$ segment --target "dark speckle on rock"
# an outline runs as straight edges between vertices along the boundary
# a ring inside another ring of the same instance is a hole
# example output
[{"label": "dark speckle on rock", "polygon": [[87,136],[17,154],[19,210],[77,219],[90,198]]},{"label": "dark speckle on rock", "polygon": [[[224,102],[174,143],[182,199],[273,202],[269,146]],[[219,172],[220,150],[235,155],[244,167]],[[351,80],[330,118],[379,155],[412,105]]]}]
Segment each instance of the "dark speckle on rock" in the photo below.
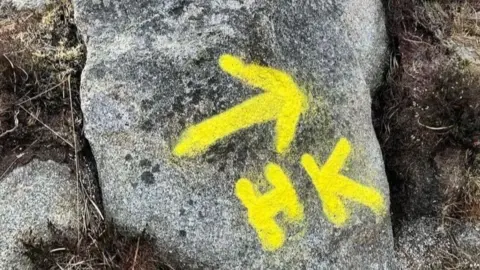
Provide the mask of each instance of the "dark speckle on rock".
[{"label": "dark speckle on rock", "polygon": [[190,199],[191,200],[189,200],[186,202],[190,205],[193,205],[194,203],[194,201]]},{"label": "dark speckle on rock", "polygon": [[151,161],[147,159],[142,159],[139,164],[140,166],[145,168],[146,167],[150,167],[151,165]]},{"label": "dark speckle on rock", "polygon": [[160,171],[160,166],[161,165],[157,164],[153,166],[155,167],[152,168],[152,172],[155,173],[161,172]]},{"label": "dark speckle on rock", "polygon": [[169,14],[172,15],[178,16],[182,14],[185,10],[191,3],[193,1],[187,0],[180,0],[182,1],[178,1],[178,2],[174,7],[169,10]]},{"label": "dark speckle on rock", "polygon": [[195,105],[199,104],[200,100],[201,102],[202,96],[202,92],[198,89],[196,89],[192,94],[192,99],[191,103]]},{"label": "dark speckle on rock", "polygon": [[180,208],[180,212],[179,212],[182,217],[184,215],[186,210],[182,208],[181,210]]},{"label": "dark speckle on rock", "polygon": [[105,68],[99,67],[95,69],[94,68],[95,74],[99,79],[101,79],[105,77]]},{"label": "dark speckle on rock", "polygon": [[144,183],[149,184],[149,185],[154,183],[155,181],[154,175],[149,171],[146,171],[142,173],[141,178],[141,179]]},{"label": "dark speckle on rock", "polygon": [[179,234],[181,237],[186,237],[187,233],[185,230],[181,230],[180,229]]},{"label": "dark speckle on rock", "polygon": [[148,120],[144,121],[144,122],[140,124],[140,129],[142,129],[144,131],[152,131],[153,127],[153,124],[151,120]]},{"label": "dark speckle on rock", "polygon": [[151,110],[153,108],[154,102],[151,100],[142,100],[141,103],[141,109],[145,111]]},{"label": "dark speckle on rock", "polygon": [[175,97],[172,106],[172,110],[178,113],[182,113],[183,112],[185,108],[183,102],[183,97]]},{"label": "dark speckle on rock", "polygon": [[238,252],[238,256],[240,257],[244,257],[245,256],[245,252],[246,251],[242,250]]},{"label": "dark speckle on rock", "polygon": [[179,127],[181,127],[183,129],[184,128],[186,124],[184,119],[180,119],[178,122]]},{"label": "dark speckle on rock", "polygon": [[131,161],[132,159],[132,155],[131,154],[127,154],[125,157],[126,162],[127,161]]},{"label": "dark speckle on rock", "polygon": [[309,190],[313,188],[314,188],[314,187],[313,183],[309,182],[306,182],[305,184],[307,189]]}]

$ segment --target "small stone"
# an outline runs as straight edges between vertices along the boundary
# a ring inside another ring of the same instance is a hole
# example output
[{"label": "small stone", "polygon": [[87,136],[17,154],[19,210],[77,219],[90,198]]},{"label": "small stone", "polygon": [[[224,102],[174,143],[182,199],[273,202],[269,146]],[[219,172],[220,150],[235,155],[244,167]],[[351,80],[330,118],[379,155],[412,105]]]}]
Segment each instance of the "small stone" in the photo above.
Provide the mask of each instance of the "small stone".
[{"label": "small stone", "polygon": [[74,227],[75,223],[78,218],[76,211],[76,197],[74,181],[71,177],[69,168],[51,161],[42,161],[34,160],[23,167],[17,168],[0,181],[0,218],[0,269],[34,269],[28,259],[22,255],[25,250],[20,240],[24,239],[41,238],[47,242],[49,235],[47,226],[49,221],[59,228]]}]

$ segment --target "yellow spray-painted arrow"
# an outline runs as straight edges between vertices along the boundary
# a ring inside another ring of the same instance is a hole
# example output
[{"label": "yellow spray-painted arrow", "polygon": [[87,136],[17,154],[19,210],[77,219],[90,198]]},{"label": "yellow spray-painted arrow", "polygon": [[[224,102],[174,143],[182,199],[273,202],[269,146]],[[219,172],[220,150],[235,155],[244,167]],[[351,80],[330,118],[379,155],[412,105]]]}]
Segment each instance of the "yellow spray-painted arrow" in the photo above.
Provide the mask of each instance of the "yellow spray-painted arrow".
[{"label": "yellow spray-painted arrow", "polygon": [[224,53],[219,60],[219,65],[223,71],[253,87],[262,89],[264,93],[254,97],[222,113],[212,117],[184,131],[173,151],[175,156],[194,156],[203,152],[219,140],[236,132],[254,125],[271,121],[276,121],[276,134],[275,143],[277,153],[284,153],[289,147],[295,136],[296,129],[300,116],[307,108],[307,98],[300,90],[290,75],[280,70],[255,64],[246,64],[240,58]]},{"label": "yellow spray-painted arrow", "polygon": [[350,216],[350,212],[346,207],[343,200],[347,199],[363,205],[371,209],[374,214],[378,216],[385,215],[387,210],[384,199],[381,193],[372,187],[365,186],[341,174],[341,171],[351,151],[351,146],[347,139],[342,138],[337,144],[332,153],[321,169],[316,163],[313,157],[308,154],[304,154],[301,159],[301,163],[311,178],[322,202],[324,212],[328,220],[338,226],[343,226]]}]

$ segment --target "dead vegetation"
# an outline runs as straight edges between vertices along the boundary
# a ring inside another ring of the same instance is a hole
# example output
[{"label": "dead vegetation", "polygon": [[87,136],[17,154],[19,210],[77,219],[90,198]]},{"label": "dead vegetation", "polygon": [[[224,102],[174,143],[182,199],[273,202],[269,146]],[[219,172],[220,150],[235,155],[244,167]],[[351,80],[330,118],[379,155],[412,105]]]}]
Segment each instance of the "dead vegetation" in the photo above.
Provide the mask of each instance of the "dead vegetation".
[{"label": "dead vegetation", "polygon": [[386,84],[380,91],[374,102],[374,122],[384,155],[385,163],[390,182],[394,229],[394,233],[398,234],[404,224],[422,217],[437,218],[444,230],[445,241],[451,241],[450,250],[440,250],[444,269],[470,269],[476,263],[480,268],[480,257],[477,250],[461,250],[455,243],[455,237],[448,232],[455,226],[470,222],[478,225],[480,221],[480,154],[480,42],[480,1],[473,0],[469,1],[441,0],[432,1],[418,0],[389,0],[388,5],[388,25],[394,49],[391,59],[390,70],[386,78]]},{"label": "dead vegetation", "polygon": [[[465,177],[474,179],[477,172],[475,160],[480,144],[480,73],[475,61],[480,58],[480,37],[477,32],[480,27],[480,15],[474,10],[479,10],[480,3],[437,1],[392,0],[390,4],[390,29],[397,49],[393,57],[390,72],[387,77],[387,84],[376,99],[374,109],[377,116],[375,123],[383,148],[389,172],[394,180],[391,189],[399,194],[406,192],[415,197],[415,188],[419,179],[428,177],[435,178],[439,165],[434,162],[435,156],[449,148],[462,150],[465,157],[457,166],[464,166]],[[424,205],[413,198],[415,205],[401,206],[419,210],[414,212],[421,214],[432,209],[421,209]],[[465,46],[471,52],[479,53],[469,58],[464,57],[456,52],[465,49],[458,46]],[[474,18],[479,17],[477,23],[465,23],[466,18]],[[428,179],[421,183],[429,185]]]},{"label": "dead vegetation", "polygon": [[16,166],[27,162],[32,158],[51,159],[61,162],[74,163],[74,148],[83,149],[83,141],[78,137],[82,122],[78,94],[80,73],[84,63],[84,49],[76,34],[76,29],[70,16],[72,7],[61,1],[57,1],[49,6],[43,14],[32,11],[16,12],[12,10],[3,11],[0,24],[0,100],[0,175],[4,175]]},{"label": "dead vegetation", "polygon": [[161,262],[152,239],[144,234],[136,236],[123,234],[110,223],[105,221],[102,213],[101,198],[98,188],[95,164],[88,144],[83,135],[83,122],[79,100],[80,77],[85,61],[85,48],[78,34],[73,20],[73,8],[69,0],[52,0],[43,11],[17,11],[12,8],[0,11],[0,180],[15,167],[27,163],[34,158],[45,160],[49,159],[68,164],[77,183],[77,212],[82,215],[76,228],[62,229],[49,225],[52,238],[48,240],[24,238],[27,256],[37,269],[172,269]]},{"label": "dead vegetation", "polygon": [[24,243],[27,248],[26,254],[35,264],[36,269],[119,269],[132,270],[136,269],[141,270],[171,270],[173,268],[163,263],[155,248],[154,240],[145,234],[128,237],[122,234],[110,223],[95,239],[86,238],[82,238],[78,241],[68,233],[49,224],[49,228],[53,237],[51,242],[36,241],[32,239]]}]

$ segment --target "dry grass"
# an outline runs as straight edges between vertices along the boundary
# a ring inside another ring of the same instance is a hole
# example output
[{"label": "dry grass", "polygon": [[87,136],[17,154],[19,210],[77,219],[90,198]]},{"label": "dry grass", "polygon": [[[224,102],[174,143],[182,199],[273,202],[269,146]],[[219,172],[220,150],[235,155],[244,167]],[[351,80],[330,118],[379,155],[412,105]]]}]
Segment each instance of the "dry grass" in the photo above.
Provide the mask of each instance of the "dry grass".
[{"label": "dry grass", "polygon": [[[454,227],[470,222],[477,224],[480,220],[480,162],[480,94],[480,1],[473,0],[469,1],[441,0],[432,1],[412,0],[390,0],[388,11],[389,28],[394,50],[391,61],[390,71],[386,79],[386,84],[380,91],[373,106],[375,118],[374,122],[384,155],[385,163],[390,182],[394,229],[395,234],[401,230],[402,225],[422,217],[436,217],[444,230],[443,235],[454,235],[451,231]],[[439,240],[448,242],[449,250],[434,251],[441,254],[442,269],[472,269],[472,266],[480,267],[479,250],[464,248],[452,237]]]},{"label": "dry grass", "polygon": [[480,223],[480,173],[478,170],[478,164],[475,165],[476,171],[464,171],[462,175],[458,176],[464,178],[463,185],[460,189],[456,196],[449,197],[445,204],[443,213],[445,218],[450,219],[466,221],[467,222]]},{"label": "dry grass", "polygon": [[478,68],[480,64],[480,2],[473,4],[467,2],[462,4],[457,4],[453,10],[452,9],[453,17],[452,32],[451,39],[447,41],[447,45],[454,50],[464,58],[469,59],[474,65],[478,72]]},{"label": "dry grass", "polygon": [[82,130],[82,121],[78,94],[80,73],[85,59],[84,48],[76,34],[76,29],[71,16],[73,7],[66,1],[58,0],[49,5],[44,13],[29,11],[17,12],[13,10],[4,10],[0,17],[0,86],[2,90],[0,96],[0,175],[3,175],[16,166],[27,162],[35,156],[44,159],[52,159],[73,164],[75,162],[73,156],[64,156],[65,152],[75,152],[75,141],[79,142],[78,149],[82,149],[83,145],[78,132],[72,132],[72,127],[76,130]]},{"label": "dry grass", "polygon": [[87,269],[156,270],[169,270],[174,269],[161,261],[163,261],[156,251],[155,248],[154,240],[145,234],[134,236],[126,236],[122,234],[111,224],[105,227],[100,234],[95,235],[95,240],[89,237],[85,238],[77,239],[69,232],[55,228],[53,225],[49,224],[50,231],[53,236],[51,241],[45,242],[32,239],[24,243],[28,250],[26,254],[35,264],[35,269],[66,269],[70,270]]},{"label": "dry grass", "polygon": [[480,42],[478,38],[479,20],[473,20],[478,13],[478,3],[441,1],[391,0],[390,5],[390,31],[397,49],[391,61],[392,65],[385,88],[380,93],[374,106],[376,116],[375,123],[384,152],[387,169],[393,181],[392,186],[393,196],[399,196],[402,206],[398,206],[403,213],[433,214],[442,208],[432,209],[432,203],[442,194],[427,187],[432,198],[421,199],[426,196],[423,184],[435,185],[418,179],[435,177],[438,167],[433,161],[436,155],[448,148],[461,149],[468,158],[463,171],[476,171],[472,162],[475,158],[480,147],[480,74],[474,54],[467,57],[459,52],[466,50],[473,52],[480,52]]}]

